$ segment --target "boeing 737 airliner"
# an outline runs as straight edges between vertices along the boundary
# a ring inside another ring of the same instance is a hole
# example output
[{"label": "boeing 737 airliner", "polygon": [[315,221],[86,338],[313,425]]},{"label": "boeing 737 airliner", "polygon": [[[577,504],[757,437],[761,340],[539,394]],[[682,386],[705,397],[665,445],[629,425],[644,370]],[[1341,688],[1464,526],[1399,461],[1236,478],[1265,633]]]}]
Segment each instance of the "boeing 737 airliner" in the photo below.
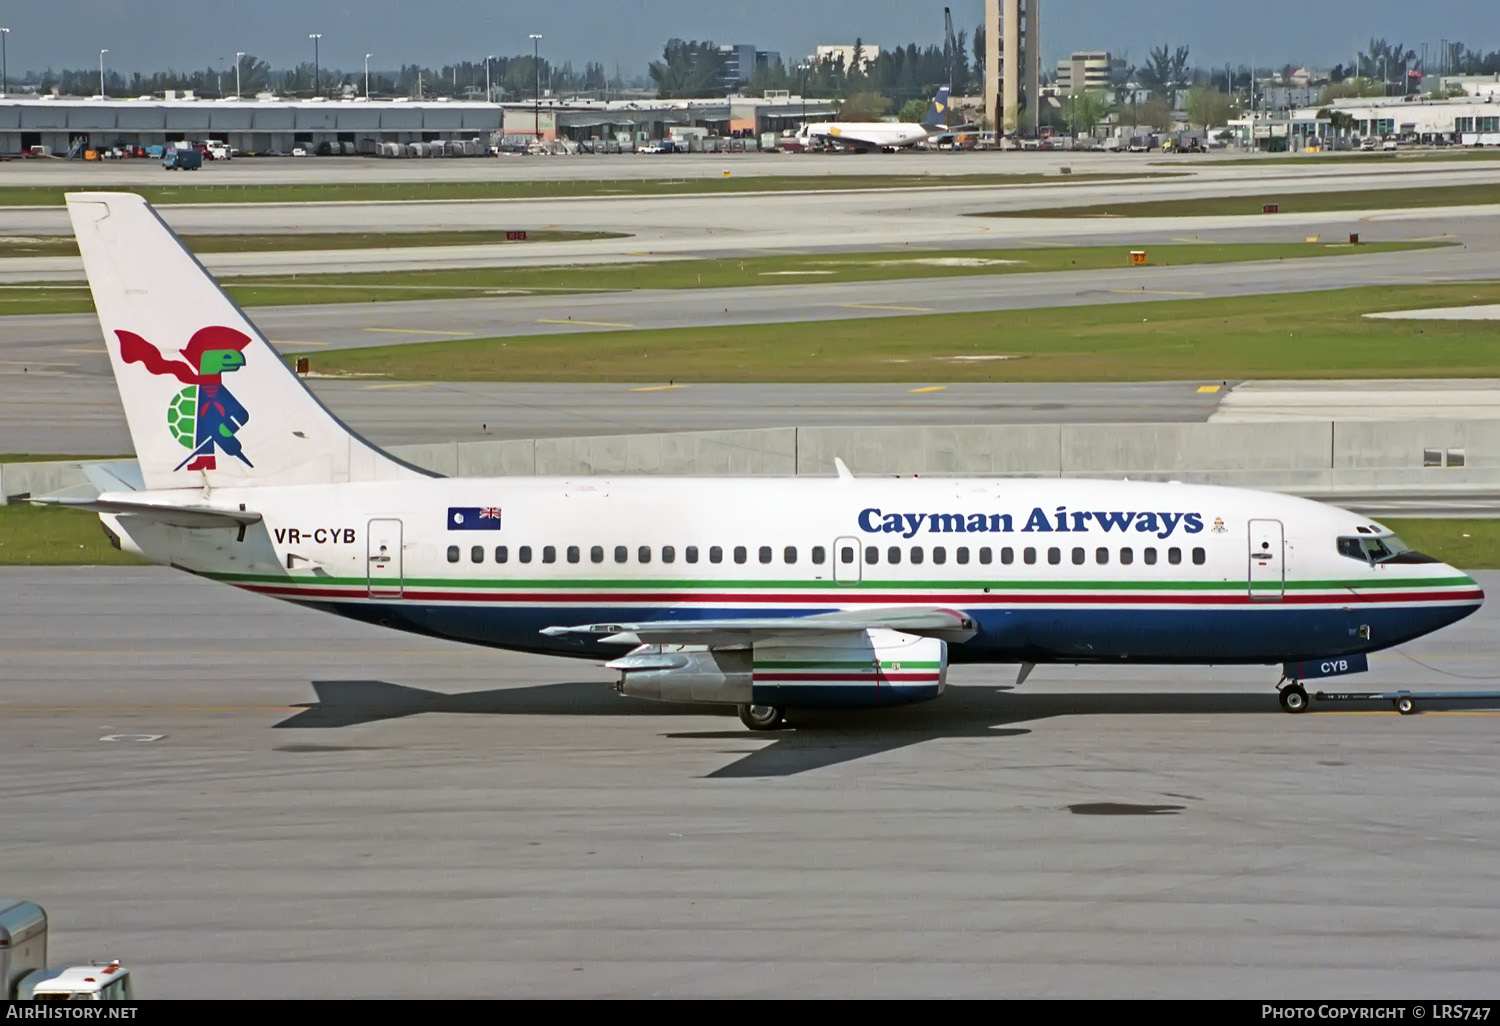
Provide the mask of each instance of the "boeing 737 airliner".
[{"label": "boeing 737 airliner", "polygon": [[112,540],[129,552],[234,586],[371,623],[486,646],[609,661],[626,696],[733,705],[752,730],[778,727],[787,708],[886,706],[938,698],[951,663],[1045,663],[1282,664],[1281,703],[1293,712],[1308,705],[1301,679],[1365,669],[1366,654],[1427,634],[1475,612],[1484,596],[1470,576],[1414,551],[1369,518],[1304,499],[1232,488],[1112,481],[853,478],[744,479],[638,478],[443,478],[397,460],[366,443],[326,410],[142,198],[131,194],[83,193],[66,198],[139,461],[139,477],[112,477],[93,500],[55,500],[98,512]]}]

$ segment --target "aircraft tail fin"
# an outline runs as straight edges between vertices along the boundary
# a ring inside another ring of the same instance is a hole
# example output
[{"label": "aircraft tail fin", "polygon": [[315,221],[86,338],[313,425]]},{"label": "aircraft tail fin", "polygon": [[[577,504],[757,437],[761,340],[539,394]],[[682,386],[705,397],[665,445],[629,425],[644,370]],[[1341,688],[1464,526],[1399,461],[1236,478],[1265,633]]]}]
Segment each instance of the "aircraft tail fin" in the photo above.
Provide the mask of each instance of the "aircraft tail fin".
[{"label": "aircraft tail fin", "polygon": [[309,392],[272,346],[143,198],[132,193],[69,193],[67,205],[145,484],[148,489],[307,484],[401,479],[432,475],[383,453],[348,429]]},{"label": "aircraft tail fin", "polygon": [[950,90],[949,86],[943,86],[938,91],[920,124],[928,129],[943,128],[947,126]]}]

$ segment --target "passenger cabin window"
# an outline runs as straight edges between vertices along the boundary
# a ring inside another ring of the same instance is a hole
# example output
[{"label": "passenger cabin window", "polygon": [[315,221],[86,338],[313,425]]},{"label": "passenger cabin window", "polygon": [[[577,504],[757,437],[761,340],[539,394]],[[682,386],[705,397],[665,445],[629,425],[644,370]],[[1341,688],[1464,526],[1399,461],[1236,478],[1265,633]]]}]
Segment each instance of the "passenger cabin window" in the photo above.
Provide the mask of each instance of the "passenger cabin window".
[{"label": "passenger cabin window", "polygon": [[1182,560],[1182,553],[1180,548],[1176,547],[1171,547],[1168,551],[1168,562],[1172,565],[1179,565]]},{"label": "passenger cabin window", "polygon": [[723,551],[721,546],[712,546],[709,550],[709,561],[714,564],[718,564],[722,562],[723,558]]},{"label": "passenger cabin window", "polygon": [[915,546],[911,548],[910,557],[911,564],[921,564],[924,560],[924,549],[920,546]]},{"label": "passenger cabin window", "polygon": [[1073,547],[1071,554],[1071,560],[1074,565],[1083,565],[1085,561],[1086,555],[1085,549],[1081,547]]},{"label": "passenger cabin window", "polygon": [[1107,565],[1110,561],[1110,550],[1105,547],[1098,547],[1095,554],[1096,563],[1100,565]]},{"label": "passenger cabin window", "polygon": [[484,562],[485,552],[484,547],[476,545],[471,548],[470,558],[472,563],[478,564]]},{"label": "passenger cabin window", "polygon": [[993,559],[993,553],[991,547],[981,547],[978,552],[978,560],[980,564],[985,565],[991,564]]},{"label": "passenger cabin window", "polygon": [[1206,552],[1204,548],[1200,547],[1195,547],[1192,551],[1192,561],[1194,565],[1204,565],[1206,562]]},{"label": "passenger cabin window", "polygon": [[597,564],[603,562],[605,557],[603,546],[596,545],[591,547],[590,552],[591,562]]},{"label": "passenger cabin window", "polygon": [[628,562],[628,548],[623,545],[618,545],[614,547],[613,557],[616,563],[622,564]]},{"label": "passenger cabin window", "polygon": [[1132,565],[1134,561],[1134,553],[1132,548],[1125,547],[1120,550],[1119,557],[1120,564],[1125,565]]},{"label": "passenger cabin window", "polygon": [[524,564],[529,564],[532,560],[532,548],[529,546],[522,546],[518,548],[518,561]]},{"label": "passenger cabin window", "polygon": [[504,563],[508,562],[508,546],[501,545],[495,548],[494,558],[496,563]]},{"label": "passenger cabin window", "polygon": [[743,564],[747,562],[748,556],[748,549],[744,546],[736,546],[733,551],[734,561],[737,564]]},{"label": "passenger cabin window", "polygon": [[687,546],[685,549],[685,561],[690,564],[696,564],[699,559],[699,550],[697,546]]},{"label": "passenger cabin window", "polygon": [[811,551],[811,559],[813,564],[820,566],[824,564],[826,557],[826,553],[824,547],[820,546],[814,546]]},{"label": "passenger cabin window", "polygon": [[946,548],[937,545],[932,552],[932,560],[933,564],[938,565],[946,564],[947,558]]},{"label": "passenger cabin window", "polygon": [[968,565],[970,558],[970,552],[967,546],[962,546],[956,549],[955,559],[958,564],[963,565]]},{"label": "passenger cabin window", "polygon": [[901,563],[901,549],[897,546],[890,546],[887,551],[887,562],[894,565]]},{"label": "passenger cabin window", "polygon": [[878,564],[879,558],[879,551],[877,547],[868,545],[865,549],[864,560],[867,565],[874,565]]},{"label": "passenger cabin window", "polygon": [[550,545],[544,547],[542,551],[542,562],[545,564],[551,564],[556,562],[556,548]]},{"label": "passenger cabin window", "polygon": [[793,546],[787,546],[784,550],[784,562],[789,565],[797,564],[797,549]]},{"label": "passenger cabin window", "polygon": [[581,554],[579,546],[573,545],[567,547],[566,553],[567,561],[571,564],[576,564],[580,562]]},{"label": "passenger cabin window", "polygon": [[1027,565],[1034,565],[1037,561],[1037,550],[1033,547],[1026,547],[1023,552],[1023,562]]},{"label": "passenger cabin window", "polygon": [[1000,549],[1000,562],[1004,565],[1011,565],[1014,563],[1015,553],[1012,547],[1007,546]]},{"label": "passenger cabin window", "polygon": [[839,558],[841,563],[846,565],[853,564],[855,559],[855,548],[852,546],[841,546]]},{"label": "passenger cabin window", "polygon": [[1143,550],[1143,560],[1146,565],[1155,565],[1157,561],[1157,554],[1154,547],[1148,547]]},{"label": "passenger cabin window", "polygon": [[455,563],[459,562],[460,556],[460,550],[458,546],[453,545],[448,547],[447,552],[447,560],[451,563]]},{"label": "passenger cabin window", "polygon": [[773,550],[771,546],[761,546],[758,551],[758,556],[760,564],[770,564],[773,559]]},{"label": "passenger cabin window", "polygon": [[650,564],[652,557],[652,551],[650,546],[640,546],[638,549],[638,559],[641,564]]},{"label": "passenger cabin window", "polygon": [[662,563],[675,563],[676,551],[674,546],[666,545],[661,548],[660,557]]},{"label": "passenger cabin window", "polygon": [[1049,547],[1047,556],[1049,565],[1059,565],[1061,562],[1061,550],[1057,547]]}]

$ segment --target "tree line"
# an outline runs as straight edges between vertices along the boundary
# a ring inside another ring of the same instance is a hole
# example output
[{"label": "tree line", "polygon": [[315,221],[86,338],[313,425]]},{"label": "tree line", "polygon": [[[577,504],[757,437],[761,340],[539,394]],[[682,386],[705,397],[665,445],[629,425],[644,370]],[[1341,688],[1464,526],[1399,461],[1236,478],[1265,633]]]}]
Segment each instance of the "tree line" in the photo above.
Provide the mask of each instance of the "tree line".
[{"label": "tree line", "polygon": [[[610,80],[602,63],[588,61],[580,71],[569,61],[560,65],[526,54],[432,67],[403,63],[397,71],[370,69],[369,90],[373,96],[483,98],[486,87],[486,62],[490,87],[496,99],[530,99],[539,87],[543,93],[600,93],[624,87],[617,75]],[[364,67],[353,70],[302,62],[291,68],[277,69],[251,53],[233,61],[196,70],[167,70],[145,75],[139,72],[128,75],[106,68],[104,85],[107,96],[126,97],[190,90],[200,97],[218,98],[236,96],[236,62],[239,94],[245,97],[268,91],[286,97],[365,95]],[[98,68],[35,72],[11,81],[44,93],[58,92],[63,95],[96,95],[101,84]]]}]

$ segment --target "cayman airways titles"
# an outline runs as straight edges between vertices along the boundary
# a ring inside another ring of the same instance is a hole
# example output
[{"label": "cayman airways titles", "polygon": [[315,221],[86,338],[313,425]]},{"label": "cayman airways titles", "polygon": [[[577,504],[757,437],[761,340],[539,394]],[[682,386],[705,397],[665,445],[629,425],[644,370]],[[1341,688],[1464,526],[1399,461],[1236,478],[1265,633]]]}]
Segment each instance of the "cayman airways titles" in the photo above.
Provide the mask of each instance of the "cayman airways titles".
[{"label": "cayman airways titles", "polygon": [[[1132,530],[1144,534],[1153,534],[1159,539],[1167,539],[1180,527],[1185,534],[1199,534],[1205,529],[1201,513],[1114,511],[1070,511],[1064,506],[1058,506],[1050,515],[1039,506],[1032,509],[1018,533],[1049,532],[1081,532],[1090,530],[1091,521],[1105,532],[1116,530],[1122,533]],[[930,533],[1016,533],[1014,515],[1007,513],[988,514],[883,512],[879,507],[868,507],[858,514],[858,524],[865,533],[899,534],[908,540],[925,529]]]}]

